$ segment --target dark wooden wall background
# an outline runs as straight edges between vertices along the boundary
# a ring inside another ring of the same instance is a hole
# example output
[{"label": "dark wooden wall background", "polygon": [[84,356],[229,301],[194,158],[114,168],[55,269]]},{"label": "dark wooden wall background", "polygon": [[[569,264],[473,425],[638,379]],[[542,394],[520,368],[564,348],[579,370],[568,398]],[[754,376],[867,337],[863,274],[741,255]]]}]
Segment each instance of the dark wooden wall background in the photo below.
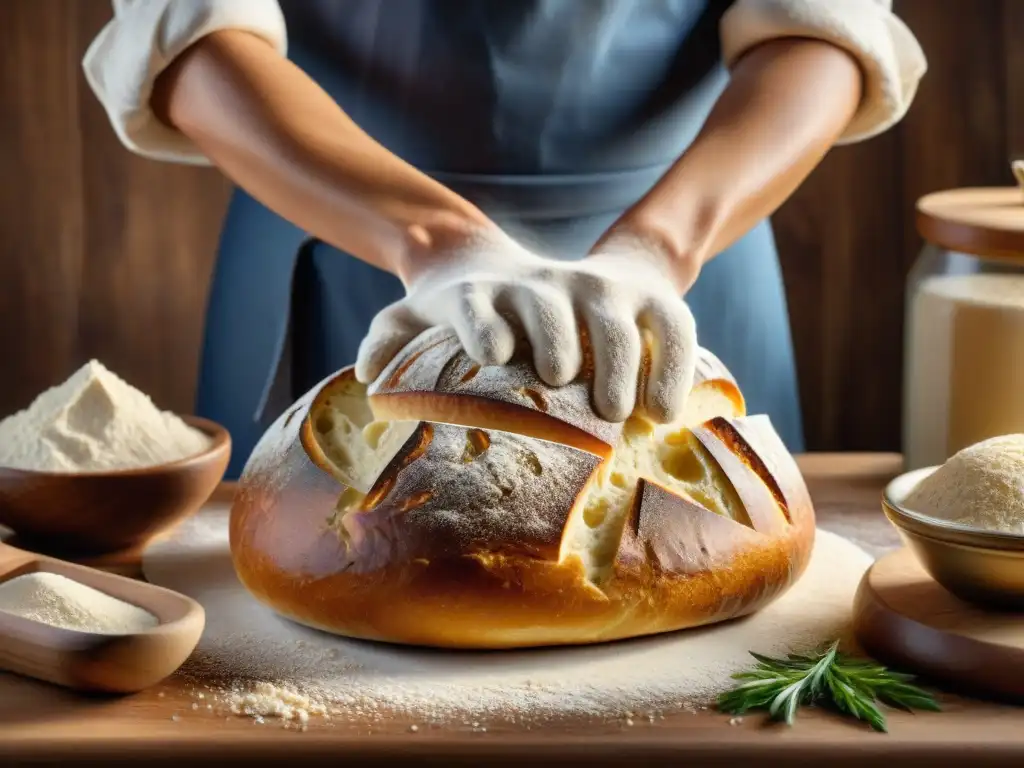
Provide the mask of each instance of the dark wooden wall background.
[{"label": "dark wooden wall background", "polygon": [[[3,0],[0,4],[0,351],[0,415],[25,406],[38,391],[63,379],[88,358],[96,356],[167,408],[191,410],[208,282],[228,185],[215,171],[160,164],[133,157],[121,148],[80,73],[81,54],[111,12],[108,0]],[[788,283],[809,446],[814,449],[899,449],[903,282],[920,244],[912,225],[913,200],[926,192],[945,187],[1011,183],[1007,159],[1024,148],[1024,0],[897,0],[895,7],[922,42],[931,66],[911,112],[899,127],[864,144],[836,149],[774,219]]]}]

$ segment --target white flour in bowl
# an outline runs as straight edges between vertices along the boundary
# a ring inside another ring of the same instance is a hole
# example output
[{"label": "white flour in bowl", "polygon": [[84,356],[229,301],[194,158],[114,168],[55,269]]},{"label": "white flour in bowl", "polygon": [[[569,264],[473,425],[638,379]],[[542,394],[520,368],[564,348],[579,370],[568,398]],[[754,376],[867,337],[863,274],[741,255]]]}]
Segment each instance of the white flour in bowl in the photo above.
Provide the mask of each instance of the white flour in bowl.
[{"label": "white flour in bowl", "polygon": [[147,580],[193,597],[206,608],[207,625],[197,650],[184,671],[213,693],[227,709],[256,718],[280,717],[288,723],[303,722],[310,716],[385,718],[398,715],[425,721],[457,721],[470,725],[499,720],[527,724],[560,716],[654,717],[659,710],[699,707],[733,683],[729,675],[753,663],[748,650],[774,655],[808,650],[849,633],[852,601],[860,579],[872,558],[849,541],[820,530],[808,571],[786,595],[754,616],[729,623],[650,638],[585,647],[502,652],[445,652],[355,641],[311,630],[281,618],[252,598],[238,582],[230,560],[226,507],[210,507],[146,550],[143,566]]},{"label": "white flour in bowl", "polygon": [[128,384],[94,359],[82,367],[65,382],[41,393],[29,407],[0,421],[0,467],[49,472],[70,473],[131,469],[159,465],[200,453],[208,448],[210,439],[172,413],[159,410],[148,396]]}]

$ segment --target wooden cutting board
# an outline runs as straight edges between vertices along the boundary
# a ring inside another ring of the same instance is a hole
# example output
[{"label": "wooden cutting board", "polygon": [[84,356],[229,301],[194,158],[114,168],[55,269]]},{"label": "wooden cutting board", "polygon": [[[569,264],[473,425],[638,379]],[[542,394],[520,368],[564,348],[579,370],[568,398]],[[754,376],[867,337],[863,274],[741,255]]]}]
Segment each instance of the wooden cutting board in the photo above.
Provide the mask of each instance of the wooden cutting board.
[{"label": "wooden cutting board", "polygon": [[908,549],[903,548],[884,556],[871,567],[861,584],[854,609],[855,630],[860,643],[875,656],[891,664],[979,694],[1006,697],[1017,702],[1024,702],[1024,613],[999,613],[976,608],[952,595],[931,578]]},{"label": "wooden cutting board", "polygon": [[[735,720],[713,711],[660,713],[651,721],[641,712],[632,722],[579,718],[528,729],[517,723],[414,723],[397,718],[382,721],[371,718],[311,726],[304,732],[269,721],[261,725],[217,710],[198,697],[204,683],[174,676],[157,687],[125,698],[88,698],[13,675],[0,675],[0,766],[91,761],[103,765],[140,763],[173,766],[243,761],[248,765],[389,765],[460,766],[587,765],[731,765],[746,761],[759,765],[819,765],[862,766],[866,761],[896,759],[900,765],[1020,765],[1024,760],[1024,709],[942,695],[944,714],[889,714],[890,734],[876,734],[855,723],[821,711],[802,711],[794,728],[767,725],[759,714]],[[898,546],[898,539],[881,514],[878,499],[884,483],[901,470],[898,455],[814,455],[801,459],[823,527],[845,535],[875,553]],[[95,563],[129,573],[137,568],[137,560],[130,556]]]}]

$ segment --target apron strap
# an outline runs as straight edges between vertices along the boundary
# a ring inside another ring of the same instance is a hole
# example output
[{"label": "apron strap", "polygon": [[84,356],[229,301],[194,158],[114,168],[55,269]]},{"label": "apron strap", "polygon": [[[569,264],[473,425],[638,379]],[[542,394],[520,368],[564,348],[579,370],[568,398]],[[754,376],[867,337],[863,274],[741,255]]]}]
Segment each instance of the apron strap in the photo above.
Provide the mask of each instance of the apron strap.
[{"label": "apron strap", "polygon": [[298,249],[292,273],[288,306],[286,312],[286,321],[283,325],[276,345],[277,349],[252,420],[267,429],[295,400],[298,395],[294,392],[295,378],[295,354],[294,333],[310,333],[312,329],[302,328],[302,313],[297,313],[296,308],[308,304],[313,272],[312,262],[314,249],[319,242],[316,238],[307,238]]}]

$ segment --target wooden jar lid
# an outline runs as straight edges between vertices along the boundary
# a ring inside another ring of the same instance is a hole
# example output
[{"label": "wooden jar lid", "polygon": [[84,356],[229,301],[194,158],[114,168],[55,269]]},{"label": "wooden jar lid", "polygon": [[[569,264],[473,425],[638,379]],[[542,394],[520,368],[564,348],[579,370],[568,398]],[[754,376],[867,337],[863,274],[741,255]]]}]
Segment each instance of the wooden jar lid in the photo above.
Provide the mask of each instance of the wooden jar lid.
[{"label": "wooden jar lid", "polygon": [[1024,190],[1020,187],[1002,187],[998,188],[971,188],[947,190],[926,195],[918,200],[916,220],[918,232],[927,241],[951,251],[993,258],[1013,258],[1024,261]]}]

